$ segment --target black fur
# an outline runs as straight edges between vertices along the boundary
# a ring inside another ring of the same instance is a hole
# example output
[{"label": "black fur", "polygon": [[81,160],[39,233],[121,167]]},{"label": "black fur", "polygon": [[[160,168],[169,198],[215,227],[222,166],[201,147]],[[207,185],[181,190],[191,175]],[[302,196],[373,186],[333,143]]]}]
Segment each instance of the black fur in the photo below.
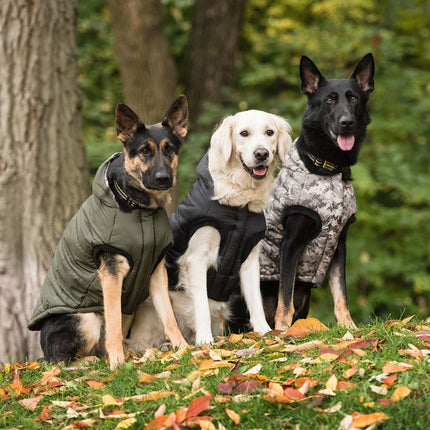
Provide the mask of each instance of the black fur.
[{"label": "black fur", "polygon": [[[327,80],[308,57],[302,57],[300,64],[301,90],[308,97],[308,105],[303,117],[301,133],[297,142],[299,154],[307,169],[312,173],[320,175],[331,175],[341,173],[344,181],[350,180],[350,166],[357,162],[359,152],[366,135],[366,127],[371,122],[366,107],[370,94],[374,88],[374,63],[372,54],[367,54],[361,60],[349,79],[337,79]],[[290,208],[284,217],[284,235],[281,243],[280,256],[280,282],[261,282],[261,289],[265,306],[266,318],[269,324],[274,328],[275,314],[273,303],[277,303],[280,289],[286,315],[293,296],[294,312],[292,322],[308,315],[312,284],[295,281],[296,267],[304,248],[319,232],[316,218],[302,209],[296,212]],[[346,300],[345,264],[346,256],[346,239],[348,228],[356,217],[352,216],[342,231],[332,263],[338,267],[340,295]],[[227,329],[232,331],[247,329],[246,307],[243,298],[237,296],[230,304],[235,319],[227,323]],[[342,150],[338,143],[338,135],[347,138],[354,135],[354,144],[351,150]],[[314,159],[327,161],[336,167],[332,170],[322,168]]]}]

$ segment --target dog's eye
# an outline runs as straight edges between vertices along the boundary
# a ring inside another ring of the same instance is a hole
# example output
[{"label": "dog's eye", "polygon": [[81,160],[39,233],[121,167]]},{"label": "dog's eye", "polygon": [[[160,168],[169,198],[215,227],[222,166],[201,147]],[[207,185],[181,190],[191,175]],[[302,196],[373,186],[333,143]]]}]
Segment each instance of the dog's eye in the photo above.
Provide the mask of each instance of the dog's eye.
[{"label": "dog's eye", "polygon": [[146,156],[150,155],[152,152],[152,150],[150,146],[148,145],[141,147],[141,153]]},{"label": "dog's eye", "polygon": [[266,134],[269,136],[273,136],[274,135],[274,131],[270,129],[266,131]]},{"label": "dog's eye", "polygon": [[357,97],[355,96],[350,96],[350,101],[355,102],[357,101]]},{"label": "dog's eye", "polygon": [[335,102],[335,99],[332,97],[328,97],[325,99],[326,103],[327,103],[331,104]]},{"label": "dog's eye", "polygon": [[167,145],[164,147],[164,151],[167,155],[171,155],[174,151],[174,147],[171,145]]},{"label": "dog's eye", "polygon": [[244,137],[247,137],[249,134],[247,130],[244,130],[240,132],[240,135]]}]

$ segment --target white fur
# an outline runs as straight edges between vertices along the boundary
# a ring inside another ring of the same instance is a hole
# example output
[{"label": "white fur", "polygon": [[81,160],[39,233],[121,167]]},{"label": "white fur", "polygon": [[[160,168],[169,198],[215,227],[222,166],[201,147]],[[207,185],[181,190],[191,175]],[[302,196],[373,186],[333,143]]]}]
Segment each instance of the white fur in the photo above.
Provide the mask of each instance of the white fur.
[{"label": "white fur", "polygon": [[[261,212],[267,204],[278,158],[283,161],[291,146],[291,128],[284,119],[276,115],[256,110],[251,110],[237,113],[224,119],[211,138],[209,153],[209,170],[214,182],[215,199],[222,204],[238,207],[248,206],[251,212]],[[208,299],[206,282],[207,270],[212,266],[216,268],[220,243],[220,234],[214,227],[202,227],[195,232],[191,238],[187,249],[178,262],[180,269],[179,282],[185,291],[170,292],[173,308],[181,331],[188,339],[198,344],[212,343],[214,335],[222,334],[223,320],[229,317],[228,303],[218,302]],[[254,330],[262,334],[271,330],[265,319],[260,290],[259,277],[259,245],[256,245],[241,266],[240,273],[241,290],[250,313],[250,321]],[[157,317],[151,308],[151,303],[147,301],[138,308],[128,341],[134,350],[159,345],[165,340]],[[266,149],[270,154],[264,162],[268,169],[266,177],[258,180],[252,177],[242,166],[242,162],[251,169],[262,164],[255,156],[256,149]],[[191,330],[191,337],[187,330]]]}]

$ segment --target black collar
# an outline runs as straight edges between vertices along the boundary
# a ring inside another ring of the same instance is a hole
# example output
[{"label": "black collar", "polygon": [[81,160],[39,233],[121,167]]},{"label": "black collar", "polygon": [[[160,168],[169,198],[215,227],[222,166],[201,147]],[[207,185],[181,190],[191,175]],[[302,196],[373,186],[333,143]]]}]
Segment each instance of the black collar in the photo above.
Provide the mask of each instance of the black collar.
[{"label": "black collar", "polygon": [[114,185],[114,186],[120,198],[126,202],[129,207],[133,209],[134,208],[141,206],[129,196],[127,195],[125,191],[123,191],[116,180],[113,181]]},{"label": "black collar", "polygon": [[330,176],[335,175],[341,173],[344,181],[351,181],[351,171],[350,166],[340,166],[335,164],[328,161],[319,159],[309,152],[305,150],[304,152],[308,158],[312,163],[318,170],[320,174]]}]

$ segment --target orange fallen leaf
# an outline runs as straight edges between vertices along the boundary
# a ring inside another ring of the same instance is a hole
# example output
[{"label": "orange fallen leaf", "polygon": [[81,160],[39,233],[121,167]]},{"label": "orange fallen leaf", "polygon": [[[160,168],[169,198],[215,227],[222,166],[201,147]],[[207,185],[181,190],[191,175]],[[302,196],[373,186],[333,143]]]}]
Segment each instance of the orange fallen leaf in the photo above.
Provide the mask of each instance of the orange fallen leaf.
[{"label": "orange fallen leaf", "polygon": [[282,386],[278,383],[274,382],[269,382],[268,387],[271,391],[272,390],[277,393],[277,394],[282,395],[284,394],[284,390]]},{"label": "orange fallen leaf", "polygon": [[376,413],[360,415],[356,418],[354,418],[352,422],[352,426],[356,428],[361,428],[366,427],[372,424],[381,422],[387,419],[389,419],[389,417],[383,413],[379,412],[374,412]]},{"label": "orange fallen leaf", "polygon": [[295,322],[288,330],[285,335],[286,336],[304,337],[312,332],[315,333],[328,330],[328,328],[318,320],[314,318],[307,318],[305,319],[300,319]]},{"label": "orange fallen leaf", "polygon": [[389,376],[382,378],[381,381],[385,384],[389,385],[393,385],[397,379],[397,375],[396,373]]},{"label": "orange fallen leaf", "polygon": [[140,383],[145,383],[152,382],[154,378],[154,376],[149,374],[145,373],[142,372],[142,374],[138,381]]},{"label": "orange fallen leaf", "polygon": [[294,401],[295,400],[303,400],[305,397],[305,395],[301,392],[298,390],[293,388],[287,387],[284,391],[284,396]]},{"label": "orange fallen leaf", "polygon": [[226,408],[226,412],[228,416],[232,419],[235,424],[239,424],[240,420],[240,416],[235,412],[232,410],[228,408]]},{"label": "orange fallen leaf", "polygon": [[188,407],[188,410],[186,416],[188,418],[194,417],[198,415],[202,412],[208,409],[210,404],[210,397],[201,396],[196,398],[192,401]]},{"label": "orange fallen leaf", "polygon": [[352,367],[348,369],[343,373],[343,377],[346,379],[348,379],[350,378],[357,372],[357,368],[356,367]]},{"label": "orange fallen leaf", "polygon": [[383,373],[396,373],[406,371],[410,369],[410,367],[402,364],[388,364],[383,367]]},{"label": "orange fallen leaf", "polygon": [[101,389],[106,387],[104,383],[98,380],[90,379],[86,381],[89,386],[94,389]]},{"label": "orange fallen leaf", "polygon": [[396,388],[393,394],[390,399],[391,401],[396,402],[406,397],[410,394],[411,390],[406,386],[403,386]]}]

